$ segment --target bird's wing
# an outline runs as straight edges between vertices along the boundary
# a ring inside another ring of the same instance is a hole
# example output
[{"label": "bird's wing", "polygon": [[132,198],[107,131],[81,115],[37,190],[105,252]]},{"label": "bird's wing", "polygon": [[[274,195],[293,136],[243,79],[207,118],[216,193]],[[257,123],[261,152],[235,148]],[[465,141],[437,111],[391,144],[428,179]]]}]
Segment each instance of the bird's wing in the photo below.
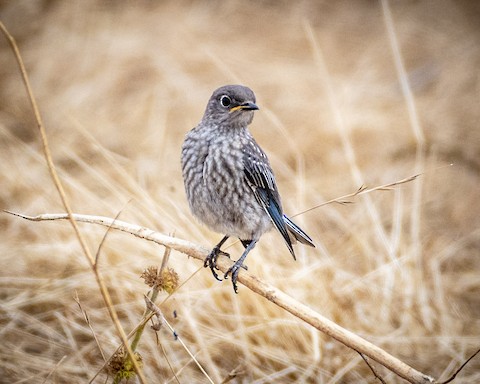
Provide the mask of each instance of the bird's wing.
[{"label": "bird's wing", "polygon": [[276,185],[274,175],[267,158],[265,154],[258,145],[252,138],[250,142],[244,146],[243,151],[244,155],[243,160],[246,179],[254,194],[257,200],[265,210],[271,219],[274,225],[282,236],[291,254],[296,258],[283,216],[280,198]]}]

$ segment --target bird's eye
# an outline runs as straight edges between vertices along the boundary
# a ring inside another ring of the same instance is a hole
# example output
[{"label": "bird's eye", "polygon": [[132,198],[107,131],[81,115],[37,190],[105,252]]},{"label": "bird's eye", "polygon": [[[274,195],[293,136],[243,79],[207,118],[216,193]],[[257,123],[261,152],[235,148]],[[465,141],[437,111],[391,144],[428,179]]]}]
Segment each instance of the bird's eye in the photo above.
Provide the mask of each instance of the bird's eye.
[{"label": "bird's eye", "polygon": [[232,102],[229,96],[225,95],[222,95],[220,99],[220,103],[223,105],[221,106],[228,107],[231,103]]}]

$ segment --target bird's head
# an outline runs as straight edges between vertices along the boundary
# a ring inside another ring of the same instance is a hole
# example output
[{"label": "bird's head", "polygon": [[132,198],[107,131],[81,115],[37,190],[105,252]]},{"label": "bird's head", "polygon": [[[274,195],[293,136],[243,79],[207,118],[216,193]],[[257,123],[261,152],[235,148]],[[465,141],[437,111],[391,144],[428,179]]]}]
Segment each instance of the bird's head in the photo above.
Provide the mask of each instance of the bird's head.
[{"label": "bird's head", "polygon": [[217,123],[235,126],[244,126],[250,124],[253,119],[253,112],[259,109],[255,103],[256,99],[254,93],[250,88],[240,85],[226,85],[214,91],[208,103],[203,119],[212,121]]}]

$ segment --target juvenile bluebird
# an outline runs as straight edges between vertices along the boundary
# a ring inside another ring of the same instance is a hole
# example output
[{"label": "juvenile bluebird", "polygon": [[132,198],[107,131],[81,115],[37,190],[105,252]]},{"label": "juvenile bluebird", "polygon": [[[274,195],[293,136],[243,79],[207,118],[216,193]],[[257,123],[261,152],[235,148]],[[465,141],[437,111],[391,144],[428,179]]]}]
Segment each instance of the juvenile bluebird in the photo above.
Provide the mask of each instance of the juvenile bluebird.
[{"label": "juvenile bluebird", "polygon": [[228,238],[233,236],[239,238],[245,249],[242,255],[224,275],[225,280],[230,273],[234,290],[237,294],[237,277],[249,252],[253,249],[262,235],[273,227],[279,231],[294,259],[296,259],[292,244],[298,241],[314,248],[313,240],[283,213],[280,197],[273,172],[266,155],[248,130],[248,126],[253,120],[254,111],[259,109],[253,91],[245,86],[237,85],[227,85],[218,89],[212,94],[201,122],[187,134],[183,144],[181,158],[184,183],[187,197],[192,214],[211,229],[225,235],[205,259],[204,266],[209,267],[217,280],[221,280],[215,271],[217,258],[220,253],[225,254],[220,248]]}]

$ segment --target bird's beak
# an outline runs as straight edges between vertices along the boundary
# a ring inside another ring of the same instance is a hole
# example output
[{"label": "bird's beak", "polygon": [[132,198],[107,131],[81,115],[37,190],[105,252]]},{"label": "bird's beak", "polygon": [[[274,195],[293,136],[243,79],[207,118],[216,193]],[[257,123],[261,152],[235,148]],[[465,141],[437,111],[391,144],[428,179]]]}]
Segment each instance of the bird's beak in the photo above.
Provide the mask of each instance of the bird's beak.
[{"label": "bird's beak", "polygon": [[230,113],[238,110],[257,110],[260,108],[254,103],[250,102],[246,102],[242,104],[231,108],[230,111]]}]

